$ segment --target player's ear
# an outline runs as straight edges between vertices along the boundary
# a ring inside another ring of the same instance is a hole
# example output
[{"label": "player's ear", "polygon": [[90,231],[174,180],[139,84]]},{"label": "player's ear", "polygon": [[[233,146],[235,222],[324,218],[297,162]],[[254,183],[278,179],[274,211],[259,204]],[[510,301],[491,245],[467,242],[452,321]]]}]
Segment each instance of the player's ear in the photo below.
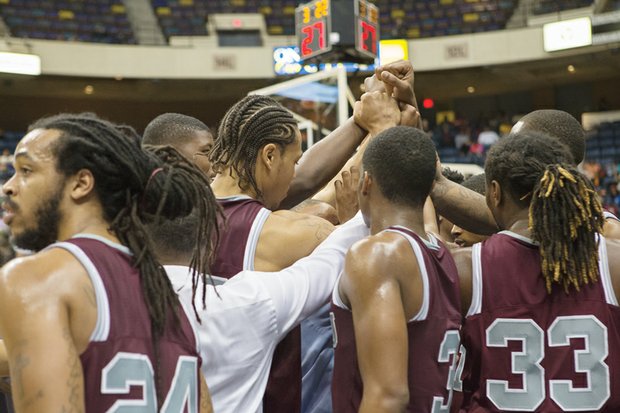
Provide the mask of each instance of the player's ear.
[{"label": "player's ear", "polygon": [[487,189],[489,190],[489,197],[491,202],[494,207],[497,207],[502,201],[503,195],[501,186],[496,180],[492,180]]},{"label": "player's ear", "polygon": [[69,182],[72,200],[73,199],[77,201],[82,200],[94,192],[95,179],[91,171],[87,169],[81,169],[75,174],[69,178]]},{"label": "player's ear", "polygon": [[270,143],[265,145],[260,149],[259,158],[262,163],[268,168],[266,169],[272,169],[274,166],[274,162],[278,159],[280,154],[279,148],[275,143]]},{"label": "player's ear", "polygon": [[360,190],[361,194],[366,195],[368,195],[369,191],[373,184],[373,180],[371,175],[366,171],[364,171],[363,174],[361,186]]}]

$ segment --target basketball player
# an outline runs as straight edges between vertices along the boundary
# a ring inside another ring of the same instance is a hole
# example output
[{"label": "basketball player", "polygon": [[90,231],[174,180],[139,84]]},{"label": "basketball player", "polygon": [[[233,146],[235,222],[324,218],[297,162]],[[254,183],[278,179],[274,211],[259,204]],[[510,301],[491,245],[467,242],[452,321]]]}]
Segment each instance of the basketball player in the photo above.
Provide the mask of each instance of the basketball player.
[{"label": "basketball player", "polygon": [[[490,211],[485,204],[484,197],[468,189],[449,181],[437,174],[436,184],[431,194],[434,205],[439,212],[464,229],[483,235],[489,235],[497,231],[497,226]],[[522,118],[513,128],[511,135],[521,131],[537,131],[543,133],[542,137],[554,137],[568,147],[571,155],[570,164],[577,165],[583,161],[585,153],[585,133],[579,122],[568,113],[557,110],[539,110],[530,113]],[[606,212],[605,217],[604,233],[607,238],[620,239],[620,222],[613,214]]]},{"label": "basketball player", "polygon": [[[235,104],[223,118],[211,157],[218,174],[211,185],[228,219],[211,272],[228,279],[243,270],[278,271],[291,265],[302,257],[308,256],[334,228],[330,223],[317,217],[283,210],[273,212],[285,197],[295,172],[295,163],[301,158],[301,137],[294,116],[270,97],[250,95]],[[301,401],[301,376],[300,333],[297,327],[281,343],[276,351],[263,407],[266,412],[282,412],[291,413],[300,411]],[[386,95],[377,94],[374,99],[376,111],[368,111],[369,122],[378,128],[395,125],[400,121],[400,112],[395,101]]]},{"label": "basketball player", "polygon": [[211,180],[215,177],[209,158],[210,152],[214,142],[214,139],[210,129],[201,121],[195,118],[181,114],[175,113],[164,113],[153,119],[146,127],[143,134],[142,141],[142,145],[160,146],[171,145],[178,151],[187,158],[193,161]]},{"label": "basketball player", "polygon": [[[195,205],[204,206],[204,199],[213,198],[203,174],[172,150],[162,150],[155,156],[141,152],[137,135],[127,128],[114,125],[89,114],[62,114],[37,121],[17,146],[15,154],[15,175],[2,186],[6,196],[4,221],[10,226],[16,245],[39,252],[31,256],[13,260],[0,270],[0,333],[6,344],[12,380],[12,394],[17,412],[80,411],[97,412],[116,411],[140,405],[147,411],[199,411],[211,411],[208,392],[200,374],[201,360],[191,325],[163,269],[156,261],[145,233],[145,223],[189,214]],[[209,232],[217,225],[215,211],[203,209],[196,222],[201,231]],[[205,263],[210,251],[206,250],[193,261]],[[204,266],[196,265],[194,269],[202,271]]]},{"label": "basketball player", "polygon": [[[207,308],[197,305],[202,323],[196,325],[200,340],[203,359],[203,372],[209,384],[215,412],[224,413],[239,413],[269,412],[263,405],[263,397],[275,347],[282,337],[302,320],[314,312],[328,299],[335,281],[343,266],[345,253],[352,244],[368,234],[368,230],[360,216],[337,229],[308,257],[281,271],[272,273],[249,271],[244,271],[216,289],[211,286],[207,287]],[[191,216],[183,219],[150,226],[149,230],[154,240],[158,258],[164,264],[170,278],[183,303],[192,304],[192,278],[188,265],[195,246],[191,235],[196,232],[195,218]]]},{"label": "basketball player", "polygon": [[501,232],[472,247],[453,251],[461,277],[463,313],[467,315],[463,328],[464,364],[463,381],[454,387],[463,389],[465,401],[462,412],[534,411],[539,412],[620,412],[620,311],[617,298],[620,291],[620,243],[599,236],[603,223],[602,208],[590,181],[578,172],[566,147],[555,140],[530,131],[522,131],[490,148],[485,167],[487,185],[486,200]]},{"label": "basketball player", "polygon": [[[453,225],[451,232],[451,236],[455,244],[460,247],[471,247],[473,244],[484,241],[488,236],[477,234],[463,229],[456,225]],[[484,196],[486,192],[486,181],[485,174],[481,173],[470,177],[463,181],[461,185],[471,190]]]},{"label": "basketball player", "polygon": [[347,254],[343,274],[336,284],[333,295],[335,362],[332,389],[333,410],[338,413],[417,412],[449,411],[452,396],[446,385],[452,382],[451,364],[458,349],[460,320],[459,280],[453,260],[445,246],[424,231],[423,206],[433,183],[436,153],[434,145],[418,128],[396,127],[382,132],[369,144],[362,161],[362,177],[358,191],[360,207],[365,220],[370,226],[371,235],[353,246]]}]

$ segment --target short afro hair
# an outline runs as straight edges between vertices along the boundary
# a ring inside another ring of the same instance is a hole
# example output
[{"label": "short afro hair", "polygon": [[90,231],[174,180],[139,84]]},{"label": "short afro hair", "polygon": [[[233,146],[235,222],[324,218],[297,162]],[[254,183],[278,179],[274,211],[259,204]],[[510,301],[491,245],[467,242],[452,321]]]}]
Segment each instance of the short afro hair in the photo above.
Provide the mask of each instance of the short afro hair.
[{"label": "short afro hair", "polygon": [[412,127],[398,126],[386,130],[377,135],[368,145],[363,156],[362,165],[364,171],[369,173],[377,183],[383,195],[391,202],[413,206],[422,206],[430,192],[435,177],[437,156],[433,142],[420,130]]},{"label": "short afro hair", "polygon": [[585,153],[585,141],[586,137],[584,129],[578,121],[570,114],[560,110],[546,109],[531,112],[520,119],[522,125],[518,132],[525,131],[539,132],[548,136],[554,137],[567,146],[573,158],[574,164],[578,164],[583,161]]},{"label": "short afro hair", "polygon": [[469,189],[482,195],[485,195],[486,191],[486,176],[484,172],[480,174],[474,175],[470,177],[463,181],[461,185]]},{"label": "short afro hair", "polygon": [[165,113],[155,117],[146,127],[142,139],[142,145],[151,145],[155,146],[183,144],[193,139],[193,134],[197,131],[204,131],[211,134],[211,131],[205,123],[193,117],[176,113]]}]

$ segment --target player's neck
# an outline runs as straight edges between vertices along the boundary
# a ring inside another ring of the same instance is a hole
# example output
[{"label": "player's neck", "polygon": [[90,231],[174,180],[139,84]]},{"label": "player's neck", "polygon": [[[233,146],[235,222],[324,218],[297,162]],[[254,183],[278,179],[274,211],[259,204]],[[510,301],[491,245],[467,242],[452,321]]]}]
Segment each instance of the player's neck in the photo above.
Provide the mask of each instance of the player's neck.
[{"label": "player's neck", "polygon": [[252,198],[256,199],[257,197],[255,192],[250,188],[246,190],[242,190],[239,186],[239,182],[237,178],[227,171],[217,175],[213,182],[211,184],[212,189],[215,195],[220,198],[238,195],[246,195]]},{"label": "player's neck", "polygon": [[401,226],[410,229],[422,238],[427,239],[424,227],[423,213],[421,208],[414,209],[390,204],[388,204],[371,212],[371,221],[370,230],[373,235],[390,227],[397,226]]},{"label": "player's neck", "polygon": [[58,240],[61,241],[71,238],[78,234],[88,234],[100,236],[115,243],[120,243],[120,240],[109,230],[110,224],[100,215],[76,214],[70,214],[61,220],[59,227]]},{"label": "player's neck", "polygon": [[528,238],[530,237],[529,222],[529,212],[526,208],[513,215],[508,219],[506,225],[502,226],[507,230],[513,232],[517,234]]}]

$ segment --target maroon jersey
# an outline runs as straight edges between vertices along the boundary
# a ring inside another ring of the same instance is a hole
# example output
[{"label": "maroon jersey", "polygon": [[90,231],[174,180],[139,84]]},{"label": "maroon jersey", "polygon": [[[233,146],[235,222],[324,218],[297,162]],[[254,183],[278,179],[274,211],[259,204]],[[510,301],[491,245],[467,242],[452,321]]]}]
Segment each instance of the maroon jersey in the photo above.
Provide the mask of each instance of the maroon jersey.
[{"label": "maroon jersey", "polygon": [[[419,413],[430,412],[449,412],[452,395],[452,387],[459,344],[459,330],[461,322],[459,280],[454,261],[445,247],[433,237],[430,243],[424,241],[411,231],[402,227],[391,227],[388,231],[398,232],[408,239],[418,262],[424,290],[422,308],[407,324],[409,352],[408,363],[408,380],[410,399],[406,411]],[[363,393],[363,385],[358,363],[352,312],[342,304],[336,285],[332,302],[332,320],[334,324],[334,337],[335,357],[332,387],[332,403],[334,413],[358,413]]]},{"label": "maroon jersey", "polygon": [[[218,199],[227,221],[226,225],[221,233],[214,266],[211,268],[214,275],[230,278],[244,270],[253,270],[256,249],[261,231],[271,211],[267,209],[257,200],[244,196],[231,197]],[[293,329],[280,341],[275,350],[263,402],[263,412],[268,413],[296,413],[301,411],[301,331],[299,326]]]},{"label": "maroon jersey", "polygon": [[156,387],[158,373],[162,411],[185,413],[199,412],[200,388],[199,378],[201,362],[198,350],[198,343],[189,320],[183,309],[178,310],[178,324],[174,324],[174,317],[171,313],[167,326],[159,342],[159,352],[156,358],[153,350],[151,329],[148,312],[142,291],[139,272],[133,265],[130,251],[125,247],[95,236],[82,234],[67,241],[54,244],[48,248],[62,248],[73,254],[86,269],[95,290],[98,319],[87,349],[79,356],[83,369],[86,411],[90,413],[116,412],[137,405],[144,406],[145,411],[159,411]]},{"label": "maroon jersey", "polygon": [[254,259],[259,237],[264,224],[270,213],[259,201],[245,196],[234,196],[236,197],[219,198],[218,202],[222,208],[227,221],[221,232],[217,252],[214,263],[211,267],[211,271],[214,275],[226,278],[230,278],[244,270],[254,270]]},{"label": "maroon jersey", "polygon": [[474,412],[525,411],[534,412],[620,412],[620,309],[611,284],[605,241],[601,236],[599,244],[599,281],[581,287],[579,292],[572,290],[567,295],[561,286],[554,285],[551,294],[547,293],[541,270],[539,248],[532,241],[511,232],[504,231],[472,247],[473,274],[472,281],[472,302],[463,329],[463,344],[466,350],[462,385],[465,398],[463,411]]}]

